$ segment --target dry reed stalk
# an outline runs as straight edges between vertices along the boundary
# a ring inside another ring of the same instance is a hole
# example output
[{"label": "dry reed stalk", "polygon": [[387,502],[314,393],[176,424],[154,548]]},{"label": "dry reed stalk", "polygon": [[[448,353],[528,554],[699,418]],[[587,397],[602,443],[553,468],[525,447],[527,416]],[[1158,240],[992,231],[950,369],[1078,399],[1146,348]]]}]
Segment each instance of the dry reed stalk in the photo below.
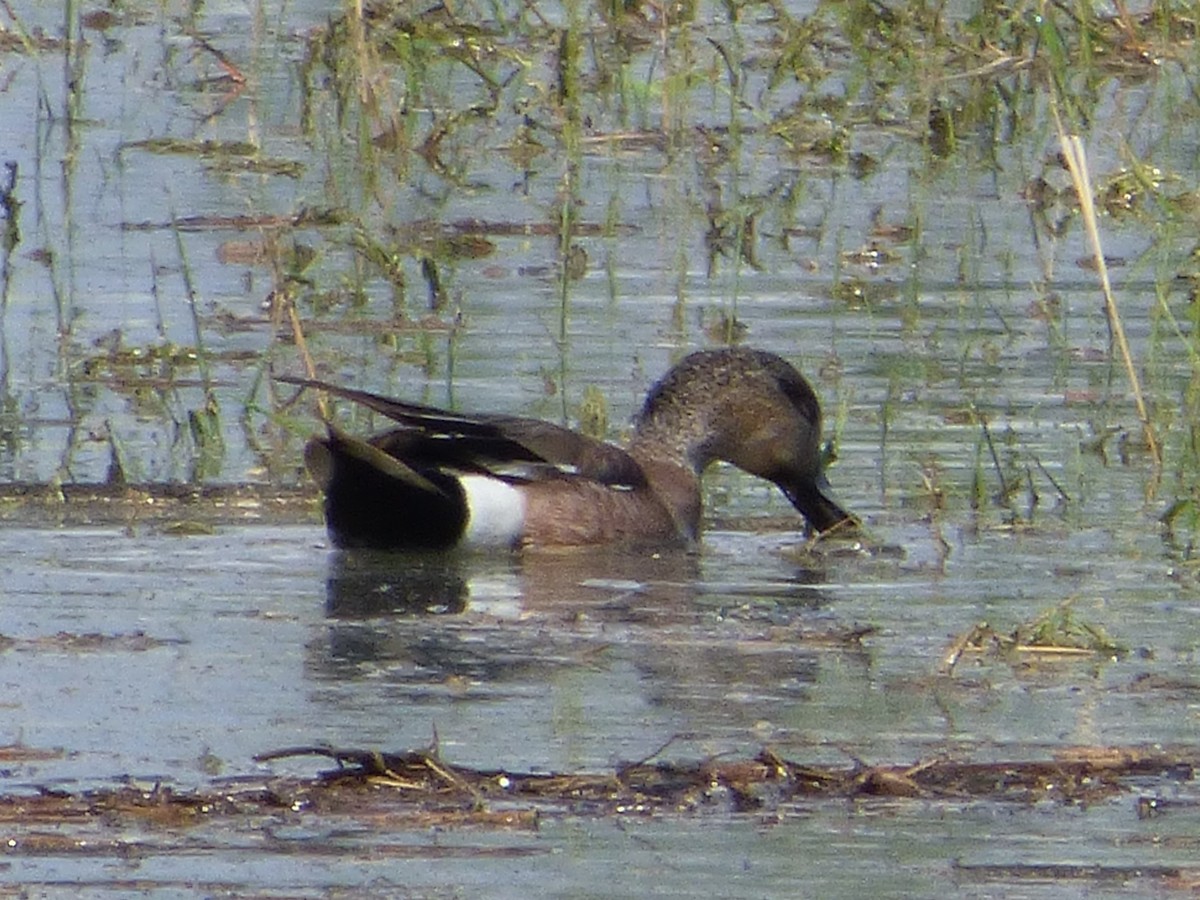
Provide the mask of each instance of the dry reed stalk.
[{"label": "dry reed stalk", "polygon": [[1138,415],[1142,423],[1144,438],[1158,468],[1162,465],[1161,449],[1146,404],[1109,277],[1098,228],[1091,181],[1084,148],[1078,135],[1068,135],[1065,131],[1055,103],[1052,107],[1061,148],[1078,198],[1085,231],[1088,237],[1105,301],[1105,308],[1112,336],[1121,355],[1131,387]]}]

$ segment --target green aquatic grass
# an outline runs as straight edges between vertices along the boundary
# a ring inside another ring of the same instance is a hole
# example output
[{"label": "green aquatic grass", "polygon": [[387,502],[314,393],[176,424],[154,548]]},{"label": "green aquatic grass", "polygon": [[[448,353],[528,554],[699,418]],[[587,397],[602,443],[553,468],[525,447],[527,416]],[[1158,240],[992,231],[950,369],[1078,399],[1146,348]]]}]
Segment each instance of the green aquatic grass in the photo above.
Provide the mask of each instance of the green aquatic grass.
[{"label": "green aquatic grass", "polygon": [[[930,162],[930,179],[942,178],[960,161],[997,167],[1002,145],[1053,136],[1045,98],[1054,95],[1071,130],[1085,130],[1113,80],[1143,78],[1157,65],[1178,63],[1170,46],[1193,7],[1159,4],[1140,19],[1104,16],[1088,4],[978,4],[950,14],[938,3],[889,8],[863,2],[826,3],[802,20],[780,5],[725,4],[725,21],[701,23],[695,7],[675,7],[655,23],[626,7],[575,2],[565,7],[565,26],[551,26],[529,6],[513,21],[471,4],[424,20],[403,2],[374,11],[373,29],[346,17],[313,43],[312,70],[326,64],[335,80],[339,121],[356,121],[362,138],[392,135],[393,161],[383,167],[369,151],[360,157],[368,193],[385,196],[384,179],[423,167],[460,188],[472,182],[473,157],[463,150],[488,132],[529,180],[539,168],[556,172],[556,198],[546,209],[556,238],[558,385],[569,384],[565,352],[572,331],[572,260],[587,259],[575,236],[584,221],[579,182],[588,150],[583,136],[623,127],[660,135],[667,162],[696,147],[691,122],[719,111],[720,131],[706,131],[707,151],[697,155],[692,175],[674,174],[664,211],[677,221],[695,217],[696,198],[703,198],[704,277],[727,284],[716,318],[703,314],[706,333],[717,342],[737,341],[743,274],[761,267],[763,242],[796,224],[806,176],[769,191],[747,189],[745,175],[778,166],[778,158],[800,161],[825,173],[872,172],[871,156],[852,156],[857,134],[870,126],[917,147]],[[984,460],[966,494],[1006,512],[1034,509],[1050,475],[1043,462],[1020,451],[1021,435],[1008,430],[1005,454],[982,424]],[[960,373],[969,396],[977,387],[968,373],[980,362],[998,367],[1021,331],[990,303],[982,260],[966,241],[960,253],[960,279],[976,299],[960,304],[961,327],[1002,322],[1008,337],[983,336],[961,348]],[[1180,215],[1188,202],[1187,190],[1166,198],[1149,157],[1123,168],[1094,173],[1097,203],[1107,214]],[[892,317],[898,292],[890,278],[859,274],[860,259],[831,265],[833,295],[858,315]],[[899,308],[907,334],[923,335],[922,235],[918,230],[904,254],[910,261]],[[1067,324],[1051,290],[1035,287],[1047,342],[1057,349],[1058,379],[1073,378]],[[394,284],[403,284],[412,265],[444,275],[444,251],[401,250],[367,260]],[[680,234],[671,329],[682,341],[695,319],[688,315],[692,262]],[[1067,217],[1039,219],[1045,230],[1075,228],[1075,203],[1060,192],[1049,198]],[[359,223],[359,247],[386,246],[367,217]],[[764,90],[748,95],[754,66],[770,66]],[[917,365],[904,376],[924,384],[941,366]],[[366,95],[357,89],[384,76],[391,88]],[[611,207],[603,215],[607,233],[620,224]],[[403,109],[434,109],[429,115],[403,115]],[[1182,328],[1169,340],[1184,341]]]},{"label": "green aquatic grass", "polygon": [[[898,324],[910,360],[896,361],[896,377],[920,388],[954,383],[965,406],[1001,381],[1033,328],[1050,349],[1055,389],[1096,388],[1103,400],[1080,415],[1100,432],[1127,416],[1118,369],[1080,368],[1070,354],[1081,314],[1057,299],[1067,261],[1053,254],[1080,229],[1078,203],[1062,185],[1033,189],[1055,170],[1050,96],[1063,114],[1065,131],[1102,143],[1094,123],[1119,97],[1126,148],[1088,147],[1101,230],[1136,225],[1151,234],[1157,317],[1150,351],[1127,368],[1146,381],[1146,422],[1164,437],[1164,489],[1194,496],[1200,464],[1187,414],[1195,402],[1178,371],[1197,372],[1194,317],[1174,281],[1187,256],[1178,249],[1197,209],[1195,177],[1162,164],[1170,142],[1188,144],[1198,102],[1178,85],[1168,103],[1154,91],[1161,72],[1194,69],[1196,4],[1156,3],[1137,15],[1076,2],[878,4],[859,0],[820,3],[805,16],[779,2],[650,7],[614,2],[423,5],[402,0],[337,9],[326,25],[304,33],[298,96],[301,135],[321,176],[290,164],[291,154],[260,155],[260,140],[223,109],[210,132],[132,139],[125,149],[223,159],[227,185],[254,184],[253,205],[275,203],[277,184],[297,180],[309,194],[292,202],[347,212],[340,220],[306,224],[317,259],[270,275],[270,289],[293,304],[318,360],[377,373],[409,364],[444,377],[453,393],[457,333],[401,328],[432,309],[449,323],[472,320],[483,266],[501,266],[519,242],[551,278],[529,277],[555,350],[561,416],[574,418],[571,342],[587,329],[578,294],[600,272],[612,306],[637,298],[621,297],[627,227],[638,190],[654,196],[642,240],[667,254],[668,270],[651,289],[674,297],[654,338],[675,344],[751,342],[764,333],[744,303],[760,275],[775,276],[797,304],[833,298],[830,356],[845,324],[882,334]],[[957,246],[932,245],[924,224],[943,196],[974,189],[972,179],[994,178],[1000,202],[1008,201],[1019,170],[1046,273],[1029,285],[1020,267],[1018,237],[987,234],[982,214],[969,217]],[[942,497],[1004,517],[1029,508],[1056,462],[1025,454],[1014,426],[1012,446],[983,454],[976,471],[941,478]],[[837,206],[848,185],[870,192],[880,172],[907,171],[909,196],[863,222],[844,221]],[[899,413],[897,393],[878,404],[884,470],[893,490],[924,491],[922,466],[906,458],[889,430]],[[90,87],[80,43],[59,51],[74,94],[62,107],[77,112]],[[505,209],[474,238],[452,230],[463,208],[485,209]],[[72,330],[70,267],[53,277],[62,333]],[[206,352],[215,335],[191,304],[191,344]],[[993,442],[1010,433],[1003,414],[988,410]],[[68,3],[63,34],[78,37],[79,8]],[[71,255],[46,234],[52,267]],[[1029,293],[1036,326],[1021,320],[1021,293]],[[271,342],[269,355],[286,364],[290,349]],[[220,379],[212,364],[201,376],[207,387]],[[1153,121],[1167,107],[1172,121]]]},{"label": "green aquatic grass", "polygon": [[17,189],[18,163],[9,162],[4,165],[5,173],[0,184],[0,219],[3,223],[0,233],[0,317],[6,311],[9,303],[14,252],[21,243],[20,215],[23,202],[19,199]]}]

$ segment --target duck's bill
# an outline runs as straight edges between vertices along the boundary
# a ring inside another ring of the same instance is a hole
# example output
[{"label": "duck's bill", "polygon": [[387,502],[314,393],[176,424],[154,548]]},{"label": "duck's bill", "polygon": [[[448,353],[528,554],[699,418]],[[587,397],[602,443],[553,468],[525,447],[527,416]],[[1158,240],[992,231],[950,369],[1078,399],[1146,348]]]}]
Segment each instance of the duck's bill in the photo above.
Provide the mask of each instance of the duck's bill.
[{"label": "duck's bill", "polygon": [[797,486],[783,486],[783,490],[793,505],[816,531],[824,533],[837,528],[857,528],[861,524],[858,518],[843,508],[833,497],[832,490],[825,476],[822,474],[808,483]]}]

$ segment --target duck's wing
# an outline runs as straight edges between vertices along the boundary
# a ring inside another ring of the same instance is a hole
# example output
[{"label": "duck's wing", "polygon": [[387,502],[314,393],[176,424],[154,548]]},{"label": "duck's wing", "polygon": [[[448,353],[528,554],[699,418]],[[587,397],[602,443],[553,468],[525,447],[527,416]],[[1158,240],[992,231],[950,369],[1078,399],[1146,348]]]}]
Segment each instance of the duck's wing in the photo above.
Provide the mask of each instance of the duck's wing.
[{"label": "duck's wing", "polygon": [[544,465],[608,485],[634,488],[646,485],[645,473],[635,459],[622,449],[543,420],[495,414],[463,414],[394,399],[317,380],[276,375],[277,380],[307,388],[318,389],[370,408],[403,426],[373,437],[369,443],[396,459],[414,459],[471,470],[491,470],[513,465]]}]

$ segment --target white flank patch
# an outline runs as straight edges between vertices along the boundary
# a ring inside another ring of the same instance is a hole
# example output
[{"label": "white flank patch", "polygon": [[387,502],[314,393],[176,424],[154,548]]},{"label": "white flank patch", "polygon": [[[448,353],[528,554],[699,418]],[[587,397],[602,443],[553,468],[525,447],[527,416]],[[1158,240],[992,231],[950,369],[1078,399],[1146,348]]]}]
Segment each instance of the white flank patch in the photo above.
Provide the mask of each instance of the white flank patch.
[{"label": "white flank patch", "polygon": [[523,531],[525,515],[525,501],[520,492],[511,485],[491,477],[479,475],[462,475],[459,479],[465,493],[468,511],[468,519],[462,543],[467,546],[511,546],[517,542]]}]

